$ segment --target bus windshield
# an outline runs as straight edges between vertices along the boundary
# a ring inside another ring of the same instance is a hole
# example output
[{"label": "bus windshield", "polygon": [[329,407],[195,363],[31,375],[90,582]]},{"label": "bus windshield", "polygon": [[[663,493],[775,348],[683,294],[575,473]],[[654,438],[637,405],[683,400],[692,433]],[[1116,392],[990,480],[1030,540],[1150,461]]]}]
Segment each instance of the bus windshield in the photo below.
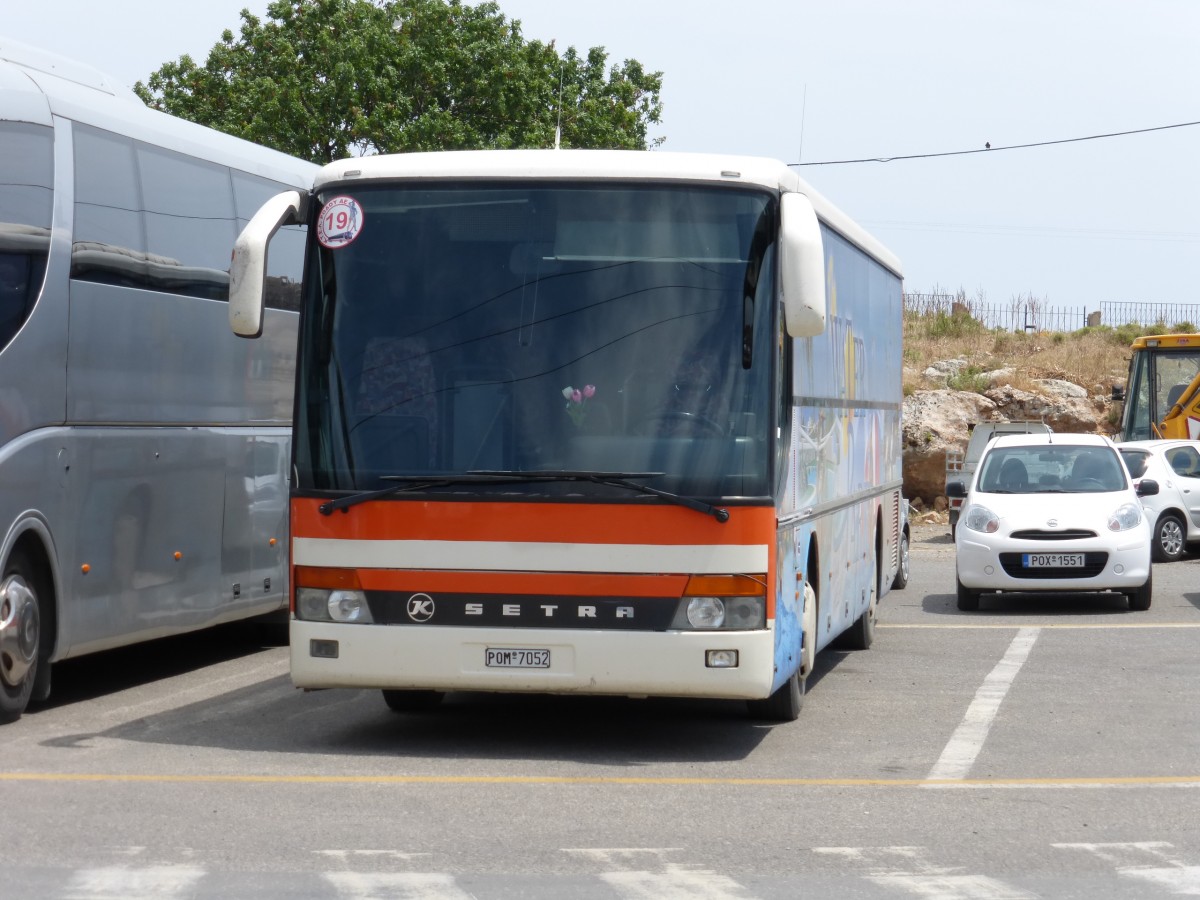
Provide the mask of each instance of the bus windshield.
[{"label": "bus windshield", "polygon": [[[515,184],[511,181],[340,186],[317,195],[318,228],[313,229],[299,357],[296,439],[298,489],[349,491],[381,489],[397,477],[479,472],[576,472],[647,473],[648,486],[709,498],[769,496],[773,404],[770,400],[780,338],[774,312],[774,255],[777,203],[769,191],[719,186],[562,183]],[[596,480],[548,480],[538,491],[583,496],[623,496]],[[476,493],[505,493],[506,483],[483,478],[468,485]]]}]

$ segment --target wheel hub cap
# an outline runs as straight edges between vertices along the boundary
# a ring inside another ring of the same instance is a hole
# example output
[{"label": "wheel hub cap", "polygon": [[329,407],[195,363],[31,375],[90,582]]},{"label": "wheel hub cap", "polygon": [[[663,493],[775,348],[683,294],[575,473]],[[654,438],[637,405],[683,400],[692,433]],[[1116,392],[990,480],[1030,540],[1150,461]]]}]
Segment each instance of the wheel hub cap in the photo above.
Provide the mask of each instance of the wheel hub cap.
[{"label": "wheel hub cap", "polygon": [[37,654],[39,629],[38,606],[35,595],[20,576],[11,576],[0,587],[0,679],[11,688],[20,686],[35,662]]}]

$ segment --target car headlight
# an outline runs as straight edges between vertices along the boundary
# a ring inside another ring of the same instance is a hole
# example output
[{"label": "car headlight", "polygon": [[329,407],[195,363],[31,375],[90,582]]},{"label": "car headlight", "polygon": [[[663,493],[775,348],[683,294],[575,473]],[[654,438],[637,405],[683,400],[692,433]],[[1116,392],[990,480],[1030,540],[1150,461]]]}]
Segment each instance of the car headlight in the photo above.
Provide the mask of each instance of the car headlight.
[{"label": "car headlight", "polygon": [[960,524],[970,530],[988,534],[996,533],[999,528],[999,517],[987,507],[972,503],[960,517]]},{"label": "car headlight", "polygon": [[1108,520],[1108,527],[1110,531],[1117,532],[1126,531],[1137,527],[1142,522],[1142,512],[1140,504],[1126,503],[1111,514]]}]

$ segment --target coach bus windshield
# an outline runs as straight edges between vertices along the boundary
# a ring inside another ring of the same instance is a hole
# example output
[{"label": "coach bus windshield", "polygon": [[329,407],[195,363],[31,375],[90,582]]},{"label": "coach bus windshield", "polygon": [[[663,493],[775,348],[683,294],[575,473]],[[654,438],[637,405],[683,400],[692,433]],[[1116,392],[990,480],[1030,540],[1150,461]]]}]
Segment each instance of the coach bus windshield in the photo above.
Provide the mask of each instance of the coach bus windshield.
[{"label": "coach bus windshield", "polygon": [[[357,186],[319,194],[302,328],[296,446],[300,490],[371,490],[393,484],[387,476],[444,476],[478,471],[656,473],[645,482],[657,488],[711,498],[769,496],[773,378],[781,344],[773,302],[776,202],[770,193],[720,187],[565,184],[471,184]],[[559,485],[561,494],[617,496],[609,487],[576,482]],[[502,494],[513,486],[470,486],[471,490]]]}]

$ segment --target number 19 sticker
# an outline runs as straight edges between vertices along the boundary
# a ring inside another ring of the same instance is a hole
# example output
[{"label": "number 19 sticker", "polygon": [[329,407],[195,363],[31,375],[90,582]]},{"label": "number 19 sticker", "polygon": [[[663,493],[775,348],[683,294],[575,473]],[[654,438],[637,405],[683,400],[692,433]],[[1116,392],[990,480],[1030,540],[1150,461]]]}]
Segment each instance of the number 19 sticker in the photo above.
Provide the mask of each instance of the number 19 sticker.
[{"label": "number 19 sticker", "polygon": [[317,229],[317,236],[321,245],[330,249],[337,249],[352,243],[359,235],[363,227],[364,215],[362,208],[356,200],[348,196],[337,196],[327,201],[321,211]]}]

